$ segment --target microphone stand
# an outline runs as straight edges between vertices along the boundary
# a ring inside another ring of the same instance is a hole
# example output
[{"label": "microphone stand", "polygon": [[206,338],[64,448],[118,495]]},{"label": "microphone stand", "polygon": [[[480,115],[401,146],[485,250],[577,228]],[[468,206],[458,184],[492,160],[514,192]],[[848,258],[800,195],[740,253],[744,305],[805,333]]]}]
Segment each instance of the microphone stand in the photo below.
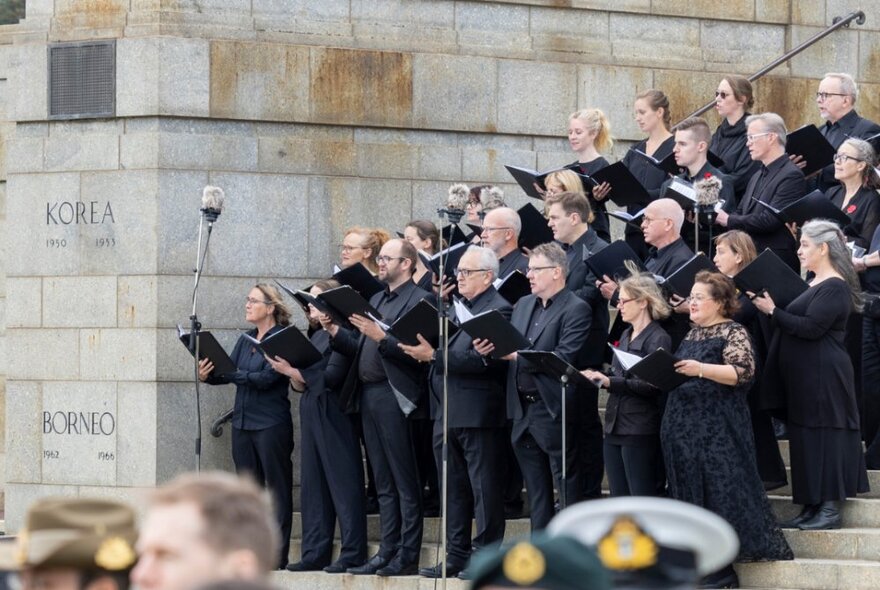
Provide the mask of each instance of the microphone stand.
[{"label": "microphone stand", "polygon": [[[202,208],[199,226],[196,265],[194,271],[194,284],[192,298],[192,310],[190,318],[190,350],[193,354],[194,362],[195,406],[196,420],[195,453],[196,472],[200,472],[202,431],[201,420],[199,367],[199,334],[201,327],[197,314],[197,298],[200,281],[209,246],[213,225],[219,216],[220,210],[208,208]],[[202,250],[202,243],[203,227],[206,219],[208,223],[204,252]]]},{"label": "microphone stand", "polygon": [[[440,341],[443,347],[442,396],[442,410],[441,483],[441,521],[439,531],[439,562],[441,566],[441,588],[446,590],[447,584],[447,527],[448,487],[448,363],[449,321],[448,306],[444,300],[443,294],[445,275],[446,258],[443,254],[444,249],[441,241],[438,260],[439,266],[439,287],[437,295],[437,301],[438,319],[440,331]],[[447,208],[437,210],[439,225],[442,229],[444,216],[451,226],[458,225],[465,211]]]}]

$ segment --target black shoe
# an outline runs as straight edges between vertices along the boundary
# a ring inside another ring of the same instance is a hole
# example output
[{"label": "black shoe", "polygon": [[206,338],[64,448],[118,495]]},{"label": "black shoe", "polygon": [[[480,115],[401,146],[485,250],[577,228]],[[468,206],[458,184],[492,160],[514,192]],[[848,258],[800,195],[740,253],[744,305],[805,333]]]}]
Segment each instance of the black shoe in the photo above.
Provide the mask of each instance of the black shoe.
[{"label": "black shoe", "polygon": [[376,575],[384,577],[395,576],[401,576],[416,575],[419,571],[417,559],[404,561],[398,555],[385,566],[375,571]]},{"label": "black shoe", "polygon": [[[442,577],[442,564],[438,564],[432,567],[420,568],[418,571],[419,575],[428,578],[436,579]],[[451,563],[446,563],[446,572],[447,578],[457,577],[463,569],[462,567]]]},{"label": "black shoe", "polygon": [[727,566],[721,570],[705,577],[701,580],[698,588],[705,589],[739,588],[739,582],[738,577],[732,566]]},{"label": "black shoe", "polygon": [[801,512],[795,517],[785,521],[778,523],[778,527],[785,529],[796,529],[800,524],[813,518],[816,514],[819,508],[819,505],[812,505],[808,504],[803,506]]},{"label": "black shoe", "polygon": [[377,497],[371,497],[367,496],[365,508],[366,508],[366,514],[370,515],[371,514],[379,514],[379,505]]},{"label": "black shoe", "polygon": [[458,573],[457,578],[463,580],[471,580],[471,575],[468,569],[463,569]]},{"label": "black shoe", "polygon": [[324,572],[332,574],[338,574],[347,572],[348,569],[354,567],[358,567],[354,564],[337,561],[323,568]]},{"label": "black shoe", "polygon": [[285,569],[292,572],[317,571],[322,570],[322,566],[316,564],[303,562],[301,561],[293,563],[287,565]]},{"label": "black shoe", "polygon": [[799,524],[798,527],[801,530],[822,530],[837,529],[841,528],[841,523],[842,519],[836,502],[831,501],[820,504],[818,510],[813,517]]},{"label": "black shoe", "polygon": [[345,572],[355,575],[371,575],[376,574],[378,570],[388,565],[389,561],[390,560],[378,554],[372,557],[365,563],[359,566],[348,568]]}]

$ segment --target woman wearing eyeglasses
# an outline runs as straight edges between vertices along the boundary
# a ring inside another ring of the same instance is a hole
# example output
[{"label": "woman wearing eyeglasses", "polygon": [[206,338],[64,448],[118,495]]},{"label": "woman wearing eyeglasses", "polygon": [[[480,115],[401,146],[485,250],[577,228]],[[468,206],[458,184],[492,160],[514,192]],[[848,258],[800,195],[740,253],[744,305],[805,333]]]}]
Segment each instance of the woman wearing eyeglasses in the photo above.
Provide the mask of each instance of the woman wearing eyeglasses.
[{"label": "woman wearing eyeglasses", "polygon": [[345,230],[344,238],[340,247],[341,253],[339,266],[344,269],[358,263],[362,264],[375,275],[378,269],[375,259],[385,242],[390,239],[390,235],[384,229],[359,227],[355,226]]},{"label": "woman wearing eyeglasses", "polygon": [[[603,451],[606,471],[612,496],[650,496],[662,494],[664,483],[659,433],[663,409],[662,391],[628,373],[615,356],[612,362],[612,372],[609,377],[598,371],[588,370],[582,371],[583,375],[609,392],[605,415]],[[623,321],[629,325],[621,335],[617,349],[644,357],[660,348],[671,350],[671,338],[658,322],[672,313],[653,276],[648,273],[640,273],[633,266],[631,275],[620,283],[617,309]]]},{"label": "woman wearing eyeglasses", "polygon": [[[750,336],[745,328],[731,319],[738,306],[736,289],[731,279],[719,273],[703,271],[697,274],[689,299],[690,320],[695,324],[677,350],[676,371],[691,378],[669,393],[660,433],[670,497],[707,508],[720,515],[734,527],[740,539],[739,561],[793,559],[792,553],[773,515],[756,466],[747,395],[754,378],[755,362]],[[704,580],[702,587],[715,588],[739,587],[733,567],[729,566]]]},{"label": "woman wearing eyeglasses", "polygon": [[[287,565],[292,517],[292,477],[293,427],[288,396],[288,378],[275,371],[263,355],[245,336],[240,336],[230,356],[238,369],[232,373],[215,375],[213,364],[206,359],[199,362],[199,380],[212,385],[235,384],[236,390],[232,421],[232,455],[237,473],[248,473],[272,494],[281,536],[281,549],[278,567],[283,568]],[[245,300],[245,319],[255,327],[246,334],[261,341],[289,325],[290,313],[276,288],[267,284],[259,283],[250,290]]]},{"label": "woman wearing eyeglasses", "polygon": [[723,120],[713,135],[709,150],[724,160],[724,165],[719,168],[726,176],[728,182],[732,182],[737,203],[730,203],[726,209],[730,211],[735,209],[746,188],[747,182],[760,167],[760,163],[751,159],[746,143],[746,119],[754,105],[753,89],[748,79],[738,75],[728,75],[721,80],[715,93],[715,110]]},{"label": "woman wearing eyeglasses", "polygon": [[880,223],[880,195],[876,192],[880,185],[880,181],[874,169],[876,165],[876,154],[870,143],[859,139],[847,139],[840,145],[834,158],[834,177],[841,184],[828,190],[825,194],[833,203],[850,217],[851,223],[844,230],[845,235],[858,246],[867,250],[870,246],[872,236]]}]

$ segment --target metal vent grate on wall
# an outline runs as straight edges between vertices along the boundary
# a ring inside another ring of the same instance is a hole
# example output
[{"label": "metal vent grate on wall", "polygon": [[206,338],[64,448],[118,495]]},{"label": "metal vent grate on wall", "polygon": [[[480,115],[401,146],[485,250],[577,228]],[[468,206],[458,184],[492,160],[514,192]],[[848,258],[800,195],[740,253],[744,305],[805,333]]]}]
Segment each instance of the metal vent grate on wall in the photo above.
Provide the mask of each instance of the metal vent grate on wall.
[{"label": "metal vent grate on wall", "polygon": [[115,40],[104,40],[75,43],[54,44],[49,46],[49,119],[68,119],[109,117],[115,115]]}]

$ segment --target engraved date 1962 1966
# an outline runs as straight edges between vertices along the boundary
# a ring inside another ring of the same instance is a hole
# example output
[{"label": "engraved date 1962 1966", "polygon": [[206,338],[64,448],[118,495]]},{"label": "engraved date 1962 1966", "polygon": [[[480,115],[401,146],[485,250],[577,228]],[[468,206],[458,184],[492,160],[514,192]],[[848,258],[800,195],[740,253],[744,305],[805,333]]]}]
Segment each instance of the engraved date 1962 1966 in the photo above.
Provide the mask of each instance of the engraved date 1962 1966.
[{"label": "engraved date 1962 1966", "polygon": [[[52,249],[66,249],[69,244],[68,240],[65,238],[46,238],[46,247]],[[116,246],[117,242],[112,236],[108,238],[94,238],[94,247],[99,248],[112,248]]]}]

